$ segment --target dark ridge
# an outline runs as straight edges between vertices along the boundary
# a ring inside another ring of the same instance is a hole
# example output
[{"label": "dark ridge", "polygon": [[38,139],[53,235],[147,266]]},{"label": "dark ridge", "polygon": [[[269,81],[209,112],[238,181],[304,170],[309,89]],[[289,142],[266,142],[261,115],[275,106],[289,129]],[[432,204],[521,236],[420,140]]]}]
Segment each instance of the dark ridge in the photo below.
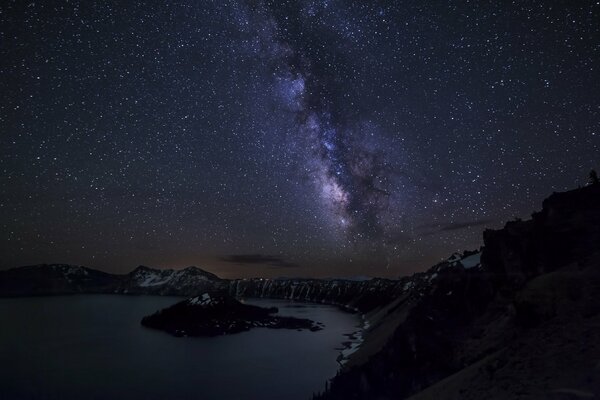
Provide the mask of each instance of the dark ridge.
[{"label": "dark ridge", "polygon": [[531,220],[508,222],[502,230],[485,230],[481,265],[475,268],[457,268],[459,263],[442,263],[425,273],[431,277],[429,286],[406,293],[406,298],[368,333],[366,343],[392,321],[396,324],[381,349],[362,356],[362,361],[342,370],[322,394],[315,395],[313,399],[425,399],[448,398],[462,399],[553,398],[591,398],[600,394],[600,382],[597,361],[600,357],[600,271],[600,185],[592,185],[576,190],[554,194],[544,201],[542,211],[533,214]]}]

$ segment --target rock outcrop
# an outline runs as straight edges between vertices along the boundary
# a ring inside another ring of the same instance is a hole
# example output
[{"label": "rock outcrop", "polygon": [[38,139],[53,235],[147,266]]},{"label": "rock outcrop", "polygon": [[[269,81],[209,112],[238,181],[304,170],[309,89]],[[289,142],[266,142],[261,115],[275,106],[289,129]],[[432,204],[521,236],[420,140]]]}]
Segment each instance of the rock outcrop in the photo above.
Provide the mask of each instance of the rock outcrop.
[{"label": "rock outcrop", "polygon": [[321,326],[311,320],[285,316],[276,315],[278,311],[277,307],[267,308],[244,304],[222,291],[217,293],[213,291],[189,298],[172,306],[145,317],[141,321],[142,325],[148,327],[165,331],[175,336],[213,336],[243,332],[256,327],[263,327],[275,329],[307,329],[313,331],[320,330]]}]

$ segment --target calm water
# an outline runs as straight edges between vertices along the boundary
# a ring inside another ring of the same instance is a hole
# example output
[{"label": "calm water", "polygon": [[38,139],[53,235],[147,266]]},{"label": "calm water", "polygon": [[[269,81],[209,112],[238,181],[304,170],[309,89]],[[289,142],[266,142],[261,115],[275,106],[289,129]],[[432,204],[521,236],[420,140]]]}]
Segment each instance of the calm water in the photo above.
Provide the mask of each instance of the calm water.
[{"label": "calm water", "polygon": [[335,375],[338,367],[336,360],[339,351],[335,350],[346,339],[343,334],[353,331],[359,323],[358,318],[330,306],[303,304],[272,300],[251,300],[253,304],[280,307],[280,314],[309,318],[327,325],[323,331],[315,332],[259,328],[245,333],[213,338],[175,338],[164,333],[143,328],[139,323],[141,317],[172,304],[180,299],[170,297],[99,295],[0,299],[0,399],[106,399],[110,398],[133,399],[298,399],[307,400],[313,392],[322,390],[327,379]]}]

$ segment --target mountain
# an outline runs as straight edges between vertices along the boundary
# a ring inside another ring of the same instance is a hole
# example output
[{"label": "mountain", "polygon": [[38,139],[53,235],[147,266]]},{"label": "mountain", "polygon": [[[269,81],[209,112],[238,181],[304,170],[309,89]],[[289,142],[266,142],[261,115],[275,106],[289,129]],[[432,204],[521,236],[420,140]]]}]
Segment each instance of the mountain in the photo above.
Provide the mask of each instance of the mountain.
[{"label": "mountain", "polygon": [[0,296],[58,295],[63,294],[96,293],[143,294],[192,296],[202,290],[215,288],[224,285],[224,281],[215,275],[196,267],[189,267],[181,270],[165,269],[157,269],[141,266],[126,275],[111,274],[85,267],[62,264],[43,264],[15,268],[0,272]]},{"label": "mountain", "polygon": [[41,265],[27,266],[0,271],[0,296],[44,295],[86,293],[99,293],[110,292],[120,278],[115,275],[80,266],[61,264]]},{"label": "mountain", "polygon": [[131,294],[177,295],[180,296],[193,296],[202,291],[213,290],[225,282],[215,275],[196,267],[189,267],[180,270],[166,269],[155,269],[143,266],[140,266],[124,277],[115,288],[114,293]]},{"label": "mountain", "polygon": [[375,314],[366,315],[370,322],[365,341],[323,394],[317,395],[314,399],[509,399],[560,399],[597,398],[600,394],[600,248],[600,184],[567,192],[554,194],[544,201],[542,211],[533,214],[531,220],[508,222],[503,229],[484,231],[484,246],[481,252],[456,255],[421,275],[420,283],[413,279],[402,294]]}]

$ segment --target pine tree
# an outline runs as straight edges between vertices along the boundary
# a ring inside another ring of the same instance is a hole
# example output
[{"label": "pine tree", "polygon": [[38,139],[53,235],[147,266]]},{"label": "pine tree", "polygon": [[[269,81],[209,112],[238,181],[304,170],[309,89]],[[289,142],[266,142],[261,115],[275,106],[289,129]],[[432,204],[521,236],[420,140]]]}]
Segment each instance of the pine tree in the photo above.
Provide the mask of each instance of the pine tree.
[{"label": "pine tree", "polygon": [[596,184],[600,183],[600,181],[596,172],[593,168],[590,172],[589,177],[589,183],[592,184]]}]

